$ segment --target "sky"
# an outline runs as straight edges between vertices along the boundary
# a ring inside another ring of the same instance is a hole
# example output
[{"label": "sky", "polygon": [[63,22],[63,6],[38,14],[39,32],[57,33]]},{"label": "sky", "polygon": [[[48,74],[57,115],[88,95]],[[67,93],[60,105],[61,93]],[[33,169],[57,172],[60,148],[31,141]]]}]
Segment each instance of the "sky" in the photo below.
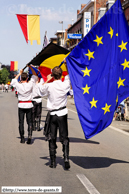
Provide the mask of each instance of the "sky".
[{"label": "sky", "polygon": [[[56,33],[57,30],[62,30],[62,24],[59,23],[59,21],[63,21],[63,30],[67,29],[68,28],[68,24],[72,24],[72,19],[74,19],[74,23],[77,19],[77,10],[81,8],[81,4],[85,4],[89,1],[87,0],[74,0],[76,1],[70,0],[16,0],[0,0],[0,61],[1,63],[6,65],[10,65],[10,61],[18,61],[18,68],[19,70],[25,67],[26,64],[36,56],[36,53],[39,53],[42,49],[45,32],[46,30],[47,32],[47,36],[49,40],[52,37],[56,37],[55,33]],[[37,41],[33,41],[33,45],[30,44],[30,40],[27,44],[16,16],[16,14],[30,14],[36,15],[36,14],[40,15],[40,31],[41,45],[37,45]]]}]

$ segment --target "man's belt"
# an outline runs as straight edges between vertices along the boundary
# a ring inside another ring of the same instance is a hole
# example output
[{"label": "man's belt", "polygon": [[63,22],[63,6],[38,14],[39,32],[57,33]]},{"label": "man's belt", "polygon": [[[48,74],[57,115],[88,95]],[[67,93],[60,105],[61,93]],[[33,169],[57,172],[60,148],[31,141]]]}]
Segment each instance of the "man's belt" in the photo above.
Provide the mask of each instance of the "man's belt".
[{"label": "man's belt", "polygon": [[52,112],[62,110],[66,108],[66,106],[62,107],[58,109],[56,109],[49,111]]},{"label": "man's belt", "polygon": [[18,101],[18,103],[32,103],[32,101]]},{"label": "man's belt", "polygon": [[41,98],[41,96],[37,96],[32,99],[37,99]]}]

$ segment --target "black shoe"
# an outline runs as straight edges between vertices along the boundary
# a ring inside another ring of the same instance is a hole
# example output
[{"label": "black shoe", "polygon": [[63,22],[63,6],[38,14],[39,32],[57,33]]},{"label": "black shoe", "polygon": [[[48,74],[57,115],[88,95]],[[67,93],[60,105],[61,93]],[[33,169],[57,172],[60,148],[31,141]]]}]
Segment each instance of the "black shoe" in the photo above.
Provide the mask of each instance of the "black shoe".
[{"label": "black shoe", "polygon": [[27,143],[27,144],[31,144],[31,138],[28,138]]},{"label": "black shoe", "polygon": [[51,168],[56,168],[56,162],[55,161],[51,161],[50,165],[48,166]]},{"label": "black shoe", "polygon": [[64,166],[67,171],[70,167],[69,158],[69,141],[65,141],[67,142],[63,142],[66,144],[63,144],[63,149],[64,155],[63,153],[64,159]]},{"label": "black shoe", "polygon": [[20,143],[25,143],[25,141],[24,137],[21,137],[21,139]]},{"label": "black shoe", "polygon": [[70,165],[69,161],[64,162],[65,164],[65,168],[67,171],[70,167]]},{"label": "black shoe", "polygon": [[[50,154],[50,163],[49,167],[52,168],[56,168],[56,150],[49,150]],[[50,142],[49,141],[49,143],[50,143]]]}]

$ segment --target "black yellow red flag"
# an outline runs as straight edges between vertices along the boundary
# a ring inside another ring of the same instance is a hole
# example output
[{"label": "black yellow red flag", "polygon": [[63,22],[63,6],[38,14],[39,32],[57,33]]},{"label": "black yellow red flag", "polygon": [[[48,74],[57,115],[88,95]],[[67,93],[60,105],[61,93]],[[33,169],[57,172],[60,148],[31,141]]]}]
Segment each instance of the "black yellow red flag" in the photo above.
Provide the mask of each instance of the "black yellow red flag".
[{"label": "black yellow red flag", "polygon": [[[69,50],[66,49],[58,45],[53,43],[49,43],[44,49],[42,49],[40,53],[28,63],[28,65],[31,64],[35,66],[39,66],[43,67],[41,66],[47,67],[51,69],[55,67],[55,66],[59,66],[60,64],[63,60],[69,53]],[[62,65],[61,67],[63,71],[66,71],[66,69],[65,65]]]}]

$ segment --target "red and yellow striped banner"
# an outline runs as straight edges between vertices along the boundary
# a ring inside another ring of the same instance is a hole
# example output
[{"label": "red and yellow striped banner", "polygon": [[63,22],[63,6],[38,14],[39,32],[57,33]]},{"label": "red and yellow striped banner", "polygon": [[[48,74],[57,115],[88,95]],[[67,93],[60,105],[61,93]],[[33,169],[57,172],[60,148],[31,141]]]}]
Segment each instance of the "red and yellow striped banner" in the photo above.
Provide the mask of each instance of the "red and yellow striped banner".
[{"label": "red and yellow striped banner", "polygon": [[10,67],[10,71],[18,71],[18,61],[11,61]]},{"label": "red and yellow striped banner", "polygon": [[33,40],[36,40],[38,45],[42,44],[40,42],[40,16],[38,15],[31,15],[21,14],[17,14],[17,17],[22,30],[27,43],[28,43],[28,39],[31,43],[31,45],[33,44]]}]

